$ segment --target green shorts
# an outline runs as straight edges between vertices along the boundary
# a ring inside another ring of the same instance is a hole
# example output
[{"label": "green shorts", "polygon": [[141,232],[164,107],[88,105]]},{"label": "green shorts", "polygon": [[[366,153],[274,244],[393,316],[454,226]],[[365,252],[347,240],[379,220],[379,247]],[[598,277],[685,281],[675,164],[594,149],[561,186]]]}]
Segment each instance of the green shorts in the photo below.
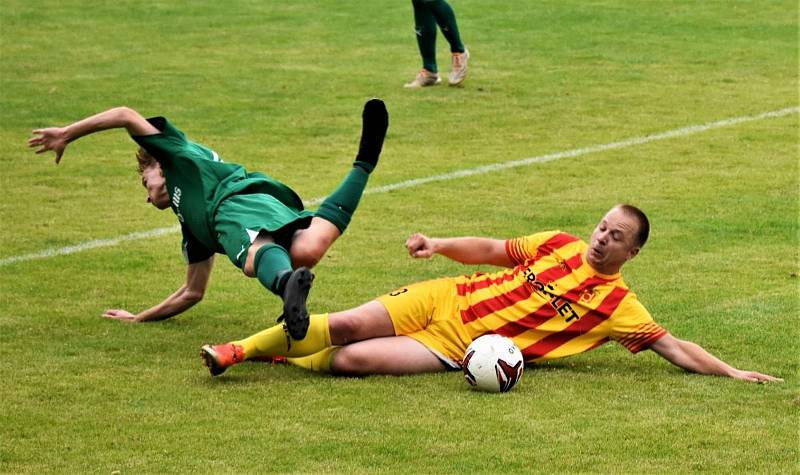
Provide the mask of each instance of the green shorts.
[{"label": "green shorts", "polygon": [[222,201],[217,209],[214,219],[214,230],[219,244],[234,265],[243,268],[249,247],[259,233],[266,232],[272,235],[276,243],[289,250],[294,232],[299,229],[303,229],[309,226],[314,213],[306,210],[299,210],[288,207],[276,198],[267,194],[246,194],[231,196]]}]

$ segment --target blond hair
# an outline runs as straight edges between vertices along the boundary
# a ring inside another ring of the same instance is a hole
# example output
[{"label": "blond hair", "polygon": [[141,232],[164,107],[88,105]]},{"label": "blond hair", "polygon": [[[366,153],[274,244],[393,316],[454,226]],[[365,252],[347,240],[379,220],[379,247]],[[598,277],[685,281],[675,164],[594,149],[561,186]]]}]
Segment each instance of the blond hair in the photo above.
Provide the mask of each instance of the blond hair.
[{"label": "blond hair", "polygon": [[144,148],[140,147],[137,151],[136,155],[138,167],[137,169],[139,174],[142,175],[144,170],[151,167],[158,165],[158,163],[154,157],[147,152]]}]

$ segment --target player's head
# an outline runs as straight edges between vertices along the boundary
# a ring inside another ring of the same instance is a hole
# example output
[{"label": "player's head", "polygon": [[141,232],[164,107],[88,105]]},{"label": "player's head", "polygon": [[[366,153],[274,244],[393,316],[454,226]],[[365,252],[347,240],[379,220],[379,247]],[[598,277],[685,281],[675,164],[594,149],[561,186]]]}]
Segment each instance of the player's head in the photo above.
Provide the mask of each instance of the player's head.
[{"label": "player's head", "polygon": [[633,206],[625,204],[621,204],[612,208],[599,222],[592,234],[586,256],[588,263],[599,272],[606,274],[613,274],[619,271],[623,264],[637,255],[648,239],[649,233],[649,222],[645,214],[639,209]]},{"label": "player's head", "polygon": [[143,148],[139,148],[136,155],[138,166],[138,171],[142,178],[142,184],[147,191],[148,195],[147,201],[157,208],[162,210],[168,208],[170,204],[166,186],[166,182],[159,163]]}]

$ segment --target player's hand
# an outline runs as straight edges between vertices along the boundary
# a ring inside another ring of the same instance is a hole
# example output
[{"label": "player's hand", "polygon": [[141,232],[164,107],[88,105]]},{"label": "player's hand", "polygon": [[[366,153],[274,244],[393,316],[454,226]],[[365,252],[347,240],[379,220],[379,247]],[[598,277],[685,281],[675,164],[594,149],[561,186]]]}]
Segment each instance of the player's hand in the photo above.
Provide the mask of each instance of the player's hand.
[{"label": "player's hand", "polygon": [[109,309],[103,313],[102,317],[116,320],[120,320],[130,322],[137,322],[135,315],[125,310],[121,309]]},{"label": "player's hand", "polygon": [[33,130],[34,137],[30,138],[28,142],[29,147],[34,148],[39,147],[35,152],[39,154],[52,150],[55,154],[55,163],[59,164],[65,149],[69,142],[64,128],[46,128]]},{"label": "player's hand", "polygon": [[744,380],[752,382],[761,383],[776,382],[781,383],[785,381],[781,378],[779,378],[757,372],[753,371],[745,371],[737,370],[737,372],[732,376],[736,379]]},{"label": "player's hand", "polygon": [[405,244],[410,256],[417,258],[431,258],[435,252],[433,246],[432,240],[426,236],[420,233],[415,233],[408,238]]}]

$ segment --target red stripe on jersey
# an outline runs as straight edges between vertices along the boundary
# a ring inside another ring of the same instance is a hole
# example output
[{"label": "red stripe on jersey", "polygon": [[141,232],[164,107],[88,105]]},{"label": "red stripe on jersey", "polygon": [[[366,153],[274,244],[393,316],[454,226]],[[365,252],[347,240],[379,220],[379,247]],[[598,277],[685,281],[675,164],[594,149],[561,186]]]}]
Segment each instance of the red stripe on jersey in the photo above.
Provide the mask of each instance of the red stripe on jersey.
[{"label": "red stripe on jersey", "polygon": [[522,353],[526,360],[535,359],[539,358],[543,356],[566,343],[574,338],[586,333],[609,318],[620,304],[629,291],[625,289],[617,287],[610,292],[597,308],[589,312],[578,320],[559,332],[549,335],[523,350]]},{"label": "red stripe on jersey", "polygon": [[581,296],[585,291],[594,289],[595,287],[609,281],[596,276],[592,276],[582,282],[577,286],[569,290],[562,295],[562,298],[571,302],[578,302]]},{"label": "red stripe on jersey", "polygon": [[565,233],[558,233],[537,247],[536,254],[532,255],[528,254],[523,247],[522,238],[517,238],[506,241],[506,253],[515,263],[522,264],[532,257],[534,262],[551,253],[555,250],[560,248],[572,242],[580,240],[576,237]]},{"label": "red stripe on jersey", "polygon": [[537,280],[546,284],[562,278],[568,274],[573,270],[581,266],[583,262],[581,252],[562,262],[566,265],[564,267],[560,263],[545,270],[535,275]]},{"label": "red stripe on jersey", "polygon": [[[462,321],[467,323],[486,316],[528,298],[533,292],[533,286],[527,282],[510,291],[495,297],[492,297],[472,305],[467,309],[461,311]],[[573,268],[581,266],[582,260],[580,252],[566,261],[566,266],[556,265],[537,274],[537,280],[544,283],[548,283],[561,278],[569,274]],[[492,282],[492,278],[467,284],[457,284],[459,295],[467,295],[461,293],[462,289],[465,292],[479,288],[488,287]],[[511,276],[515,276],[525,268],[524,266],[517,266]],[[505,281],[508,274],[504,274],[503,278],[497,279],[497,283]]]},{"label": "red stripe on jersey", "polygon": [[639,342],[645,341],[652,335],[648,333],[637,333],[639,334],[634,334],[620,341],[622,345],[629,349],[636,346]]},{"label": "red stripe on jersey", "polygon": [[[506,282],[514,280],[516,276],[527,267],[519,265],[515,267],[511,273],[506,273],[499,277],[494,279],[490,277],[461,284],[457,284],[457,291],[460,296],[464,296],[475,291]],[[568,269],[563,269],[560,265],[554,266],[543,271],[536,276],[542,282],[548,283],[554,280],[557,280],[567,275],[571,269],[574,269],[582,265],[582,255],[579,253],[564,261]],[[607,281],[598,277],[598,283]]]},{"label": "red stripe on jersey", "polygon": [[507,323],[493,331],[499,334],[511,338],[521,334],[526,331],[535,329],[557,315],[557,311],[552,306],[547,303],[535,311],[515,321]]},{"label": "red stripe on jersey", "polygon": [[536,255],[533,257],[533,261],[536,261],[558,249],[567,245],[568,244],[579,240],[579,238],[566,233],[559,233],[538,246]]},{"label": "red stripe on jersey", "polygon": [[467,323],[486,316],[510,306],[520,301],[525,300],[530,297],[532,290],[524,283],[510,291],[495,297],[484,300],[473,305],[466,309],[461,311],[462,322]]},{"label": "red stripe on jersey", "polygon": [[619,343],[628,348],[634,347],[643,340],[648,340],[653,334],[657,334],[665,331],[664,329],[654,322],[650,322],[638,326],[635,330],[618,339]]},{"label": "red stripe on jersey", "polygon": [[[473,280],[470,282],[457,284],[457,289],[458,295],[463,296],[478,290],[494,285],[501,284],[504,282],[515,280],[517,274],[518,274],[525,268],[522,266],[516,266],[511,273],[506,273],[495,279],[490,278],[492,277],[487,277],[481,280]],[[475,276],[479,276],[482,274],[478,274]]]},{"label": "red stripe on jersey", "polygon": [[666,330],[662,328],[660,331],[649,335],[646,338],[634,345],[628,346],[626,347],[633,353],[637,353],[643,349],[650,346],[654,342],[661,338],[667,334]]},{"label": "red stripe on jersey", "polygon": [[[510,338],[518,335],[528,330],[533,330],[558,314],[549,302],[543,305],[535,311],[513,322],[508,323],[495,330],[497,333]],[[569,290],[562,295],[562,299],[573,302],[577,302],[581,294],[588,289],[592,289],[598,285],[606,282],[605,280],[594,276],[587,279],[577,286]]]},{"label": "red stripe on jersey", "polygon": [[512,261],[519,263],[521,260],[519,255],[515,250],[517,240],[509,239],[505,243],[506,254],[510,257]]},{"label": "red stripe on jersey", "polygon": [[523,263],[526,259],[525,250],[523,245],[523,241],[521,239],[513,240],[512,246],[513,248],[513,252],[516,257],[516,261],[519,263]]}]

